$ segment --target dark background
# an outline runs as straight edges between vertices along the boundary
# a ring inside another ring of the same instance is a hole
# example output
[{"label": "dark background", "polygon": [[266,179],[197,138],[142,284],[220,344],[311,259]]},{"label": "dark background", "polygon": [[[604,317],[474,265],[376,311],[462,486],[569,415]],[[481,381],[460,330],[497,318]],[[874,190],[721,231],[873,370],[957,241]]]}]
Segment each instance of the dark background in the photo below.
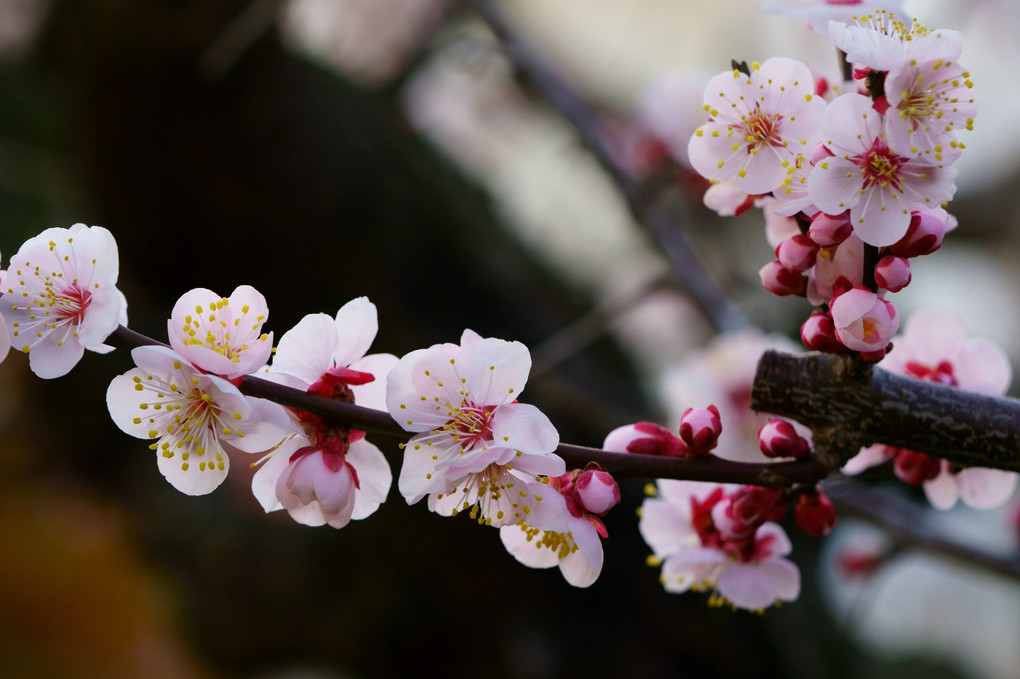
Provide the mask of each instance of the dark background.
[{"label": "dark background", "polygon": [[[22,357],[13,354],[1,367],[3,428],[0,485],[0,675],[45,677],[177,676],[470,677],[813,677],[954,676],[932,666],[885,666],[860,656],[828,618],[812,586],[813,544],[794,546],[806,585],[800,602],[758,616],[708,608],[702,595],[664,595],[635,526],[643,482],[625,482],[623,504],[607,518],[606,566],[599,581],[588,590],[573,590],[556,571],[526,570],[506,554],[495,531],[405,505],[395,490],[376,515],[338,530],[298,526],[283,513],[266,516],[250,494],[246,460],[237,460],[226,484],[208,497],[186,498],[163,481],[145,444],[122,435],[108,419],[103,399],[108,379],[129,367],[128,355],[89,355],[70,376],[49,383],[31,378]],[[589,300],[534,262],[500,226],[484,193],[416,135],[403,118],[394,87],[366,90],[287,52],[273,29],[257,39],[225,75],[208,78],[197,66],[200,54],[247,3],[229,0],[55,1],[32,50],[0,64],[0,245],[8,258],[23,240],[48,227],[82,222],[107,226],[117,237],[132,328],[161,339],[173,301],[193,286],[225,293],[244,283],[265,293],[276,338],[308,312],[332,313],[353,296],[366,295],[380,308],[380,331],[372,350],[396,353],[458,338],[464,327],[532,345],[588,310]],[[528,387],[526,398],[548,412],[566,441],[597,445],[608,430],[649,411],[625,360],[611,341],[603,340]],[[396,463],[395,441],[379,442]]]}]

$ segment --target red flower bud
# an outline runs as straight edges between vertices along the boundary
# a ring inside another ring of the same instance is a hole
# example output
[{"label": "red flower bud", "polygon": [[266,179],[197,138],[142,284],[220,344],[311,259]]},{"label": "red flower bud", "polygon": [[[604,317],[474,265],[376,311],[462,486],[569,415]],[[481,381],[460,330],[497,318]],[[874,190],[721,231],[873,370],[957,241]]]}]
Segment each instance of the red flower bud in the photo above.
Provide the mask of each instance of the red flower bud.
[{"label": "red flower bud", "polygon": [[798,435],[793,426],[788,421],[776,418],[771,420],[761,427],[758,432],[759,446],[762,453],[770,458],[781,457],[789,457],[800,458],[806,456],[810,450],[810,446],[806,439]]},{"label": "red flower bud", "polygon": [[681,415],[680,437],[690,449],[692,454],[699,455],[706,454],[716,446],[722,427],[718,409],[714,405],[710,405],[706,408],[689,408]]},{"label": "red flower bud", "polygon": [[804,296],[806,292],[807,278],[801,273],[787,269],[777,260],[773,260],[760,269],[759,273],[763,288],[779,296],[797,295]]},{"label": "red flower bud", "polygon": [[813,537],[821,537],[829,533],[838,521],[833,504],[824,493],[817,489],[802,494],[798,497],[795,512],[795,519],[798,526],[805,532]]}]

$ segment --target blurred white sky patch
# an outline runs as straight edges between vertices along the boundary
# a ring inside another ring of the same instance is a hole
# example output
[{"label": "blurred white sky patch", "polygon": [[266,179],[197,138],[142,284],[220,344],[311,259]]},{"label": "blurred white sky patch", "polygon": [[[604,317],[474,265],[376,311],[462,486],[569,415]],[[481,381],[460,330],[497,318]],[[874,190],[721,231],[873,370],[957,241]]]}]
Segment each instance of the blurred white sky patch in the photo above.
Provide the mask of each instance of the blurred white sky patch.
[{"label": "blurred white sky patch", "polygon": [[22,56],[31,46],[50,7],[49,0],[0,0],[0,56],[9,58]]},{"label": "blurred white sky patch", "polygon": [[[894,557],[869,579],[848,579],[837,573],[836,557],[845,548],[876,543],[877,531],[870,525],[845,519],[825,541],[818,583],[837,620],[841,621],[849,637],[871,652],[892,660],[911,658],[948,662],[970,676],[986,679],[1015,679],[1020,660],[1020,585],[1014,580],[915,551]],[[926,510],[952,533],[993,552],[1009,554],[1015,547],[1011,541],[1004,509],[983,512],[962,507],[946,513]]]},{"label": "blurred white sky patch", "polygon": [[420,43],[442,19],[448,0],[290,0],[284,7],[281,23],[281,29],[287,43],[293,48],[334,67],[352,79],[370,85],[383,83],[399,74]]}]

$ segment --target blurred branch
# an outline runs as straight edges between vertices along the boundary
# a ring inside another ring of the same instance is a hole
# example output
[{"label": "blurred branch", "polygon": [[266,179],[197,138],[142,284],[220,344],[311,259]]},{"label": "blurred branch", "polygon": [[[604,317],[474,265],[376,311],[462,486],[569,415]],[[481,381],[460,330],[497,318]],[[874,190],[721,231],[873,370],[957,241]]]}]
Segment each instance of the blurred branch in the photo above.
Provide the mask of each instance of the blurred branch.
[{"label": "blurred branch", "polygon": [[577,131],[583,142],[621,192],[633,217],[658,241],[680,281],[704,315],[718,331],[731,331],[748,327],[748,320],[738,306],[715,284],[681,225],[667,212],[650,200],[642,182],[614,157],[607,145],[597,111],[542,60],[537,52],[524,43],[498,10],[492,0],[466,0],[503,44],[508,57],[532,82],[548,102],[560,112]]},{"label": "blurred branch", "polygon": [[840,513],[858,517],[876,525],[889,534],[897,543],[941,555],[947,556],[1012,577],[1020,577],[1020,554],[1007,557],[994,555],[971,546],[946,534],[935,526],[930,514],[907,500],[857,484],[826,483],[824,487],[825,492],[835,504]]},{"label": "blurred branch", "polygon": [[222,30],[198,57],[197,66],[200,73],[209,80],[215,80],[224,76],[242,56],[244,52],[273,26],[278,19],[283,2],[279,0],[254,0],[226,24]]},{"label": "blurred branch", "polygon": [[[844,456],[855,454],[862,447],[878,443],[925,453],[965,466],[975,466],[1020,472],[1020,400],[982,395],[949,386],[902,377],[861,362],[852,357],[827,354],[809,354],[796,356],[768,350],[760,359],[752,393],[752,408],[794,419],[826,438],[839,433]],[[843,462],[835,459],[831,464],[838,466]]]}]

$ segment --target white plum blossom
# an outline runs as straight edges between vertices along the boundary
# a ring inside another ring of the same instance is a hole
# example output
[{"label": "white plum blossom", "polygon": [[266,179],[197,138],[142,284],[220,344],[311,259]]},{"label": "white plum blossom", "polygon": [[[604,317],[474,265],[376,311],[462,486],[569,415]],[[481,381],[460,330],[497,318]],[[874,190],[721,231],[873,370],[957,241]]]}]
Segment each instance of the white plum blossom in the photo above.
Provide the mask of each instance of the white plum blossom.
[{"label": "white plum blossom", "polygon": [[642,505],[639,531],[653,552],[650,563],[663,565],[660,579],[667,592],[706,591],[711,593],[709,603],[715,605],[729,604],[741,609],[760,610],[780,601],[793,601],[800,593],[800,575],[796,565],[784,558],[791,550],[790,541],[781,527],[773,522],[762,522],[750,536],[738,537],[726,534],[724,526],[716,526],[713,509],[721,507],[733,488],[716,484],[659,479],[656,484],[658,496],[647,498]]},{"label": "white plum blossom", "polygon": [[963,149],[956,136],[957,130],[972,130],[977,107],[969,72],[957,62],[940,58],[921,60],[913,59],[889,72],[885,77],[884,90],[889,107],[884,116],[885,133],[890,149],[901,155],[926,157],[937,163],[947,164],[956,161]]},{"label": "white plum blossom", "polygon": [[[533,568],[548,568],[557,565],[568,583],[576,587],[588,587],[599,577],[603,563],[603,551],[600,538],[608,538],[608,532],[598,516],[603,515],[620,501],[620,488],[609,473],[597,469],[584,469],[548,479],[552,492],[542,508],[547,512],[553,510],[540,529],[531,517],[512,526],[500,527],[500,538],[506,548],[520,563]],[[560,523],[557,530],[552,522]]]},{"label": "white plum blossom", "polygon": [[851,225],[855,233],[866,243],[876,246],[891,246],[905,235],[911,220],[911,200],[931,209],[951,199],[955,191],[956,167],[943,167],[925,158],[913,158],[902,156],[889,148],[883,129],[883,116],[876,111],[868,97],[856,94],[848,94],[837,98],[827,107],[822,118],[822,129],[825,146],[834,156],[818,160],[807,178],[810,199],[826,214],[838,215],[849,209]]},{"label": "white plum blossom", "polygon": [[[894,338],[895,349],[880,363],[880,367],[894,373],[953,386],[979,393],[995,396],[1005,394],[1012,377],[1012,370],[1006,354],[996,343],[984,338],[968,338],[963,323],[950,313],[920,312],[913,315],[905,326],[903,334]],[[954,470],[948,461],[931,458],[922,453],[876,445],[864,449],[844,466],[846,473],[855,474],[890,459],[894,460],[897,476],[910,483],[921,484],[930,503],[938,509],[951,509],[959,500],[976,509],[987,509],[1001,505],[1013,494],[1018,478],[1017,473],[977,467]]]},{"label": "white plum blossom", "polygon": [[750,66],[750,76],[736,69],[714,76],[705,88],[704,107],[711,119],[695,131],[688,148],[689,158],[693,167],[706,178],[716,181],[732,179],[736,188],[748,194],[765,194],[781,186],[788,169],[807,148],[808,141],[815,133],[825,102],[814,94],[814,78],[806,65],[791,59],[778,57]]},{"label": "white plum blossom", "polygon": [[788,0],[767,3],[762,6],[762,12],[766,14],[778,14],[785,15],[804,22],[814,31],[823,36],[829,36],[828,21],[847,22],[853,21],[869,12],[881,9],[893,11],[902,11],[903,0]]},{"label": "white plum blossom", "polygon": [[55,378],[67,374],[82,357],[85,349],[102,353],[112,350],[103,343],[118,326],[127,322],[127,306],[125,298],[116,287],[119,265],[117,244],[110,232],[102,227],[76,224],[69,228],[51,228],[25,242],[13,258],[2,288],[0,307],[12,347],[29,354],[30,369],[41,378]]},{"label": "white plum blossom", "polygon": [[268,308],[264,297],[251,286],[243,285],[236,288],[228,299],[202,287],[185,293],[174,306],[168,325],[168,334],[172,348],[197,366],[208,372],[231,379],[255,372],[267,363],[272,351],[272,333],[262,333],[262,327],[268,315]]},{"label": "white plum blossom", "polygon": [[[292,432],[268,457],[252,479],[253,493],[267,512],[285,508],[297,523],[313,526],[325,525],[340,529],[352,520],[360,520],[374,513],[385,499],[392,482],[392,474],[383,454],[376,446],[363,438],[363,433],[306,413],[292,414]],[[281,338],[272,365],[262,372],[267,379],[323,396],[381,410],[385,408],[385,375],[398,361],[392,354],[365,355],[378,330],[377,309],[366,297],[359,297],[345,304],[333,318],[325,314],[309,314]]]},{"label": "white plum blossom", "polygon": [[895,18],[894,12],[878,8],[873,13],[856,16],[853,24],[841,21],[829,21],[827,33],[838,49],[845,53],[848,61],[876,71],[890,71],[914,59],[919,62],[940,59],[954,62],[961,55],[963,43],[962,35],[957,31],[946,29],[930,29],[921,25],[915,19],[909,23]]},{"label": "white plum blossom", "polygon": [[212,491],[222,483],[229,469],[229,462],[224,443],[245,452],[260,452],[273,446],[278,440],[275,427],[269,426],[261,419],[262,409],[252,405],[257,399],[248,400],[227,380],[204,372],[169,348],[161,346],[144,346],[133,349],[131,355],[137,367],[113,379],[107,391],[107,404],[112,418],[119,428],[129,435],[154,441],[149,447],[156,453],[159,470],[175,488],[188,495],[203,495]]},{"label": "white plum blossom", "polygon": [[466,510],[481,523],[497,526],[510,525],[525,519],[540,529],[547,527],[536,521],[536,512],[542,513],[542,498],[551,490],[536,477],[563,475],[566,465],[554,452],[559,442],[558,432],[545,415],[533,406],[515,402],[525,385],[531,365],[530,353],[522,343],[480,337],[472,331],[465,331],[460,345],[440,344],[404,355],[387,377],[387,410],[405,430],[416,433],[404,447],[404,459],[398,482],[399,491],[411,505],[427,495],[430,510],[450,516]]}]

